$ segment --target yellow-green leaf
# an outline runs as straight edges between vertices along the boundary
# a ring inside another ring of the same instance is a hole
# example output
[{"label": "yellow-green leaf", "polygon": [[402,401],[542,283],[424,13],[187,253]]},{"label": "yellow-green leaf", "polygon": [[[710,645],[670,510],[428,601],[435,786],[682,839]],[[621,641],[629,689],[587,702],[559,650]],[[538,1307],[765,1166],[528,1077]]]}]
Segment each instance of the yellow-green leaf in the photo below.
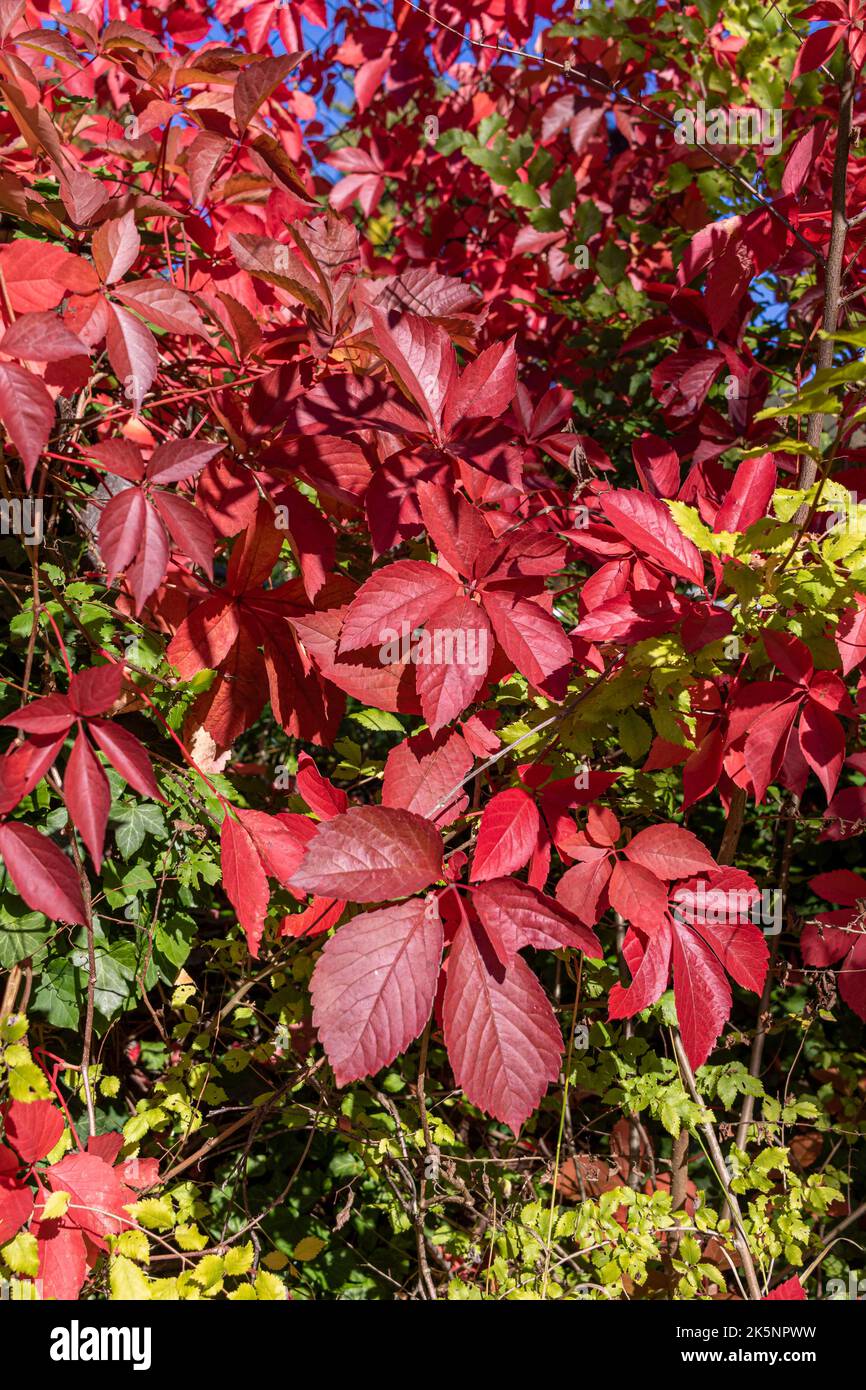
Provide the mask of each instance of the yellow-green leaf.
[{"label": "yellow-green leaf", "polygon": [[34,1278],[38,1277],[39,1263],[36,1237],[29,1232],[20,1231],[13,1240],[3,1247],[0,1253],[4,1262],[12,1272]]}]

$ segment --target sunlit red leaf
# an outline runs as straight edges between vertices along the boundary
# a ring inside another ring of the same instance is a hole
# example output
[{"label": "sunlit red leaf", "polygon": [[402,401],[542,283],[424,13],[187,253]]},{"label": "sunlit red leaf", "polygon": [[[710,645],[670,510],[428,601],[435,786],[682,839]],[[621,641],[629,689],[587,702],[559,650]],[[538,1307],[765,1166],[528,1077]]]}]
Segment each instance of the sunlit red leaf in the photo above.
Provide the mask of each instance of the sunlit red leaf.
[{"label": "sunlit red leaf", "polygon": [[313,1021],[332,1067],[338,1086],[375,1073],[397,1056],[422,1032],[432,1008],[443,944],[443,930],[434,898],[415,900],[358,916],[340,928],[325,946],[312,978]]}]

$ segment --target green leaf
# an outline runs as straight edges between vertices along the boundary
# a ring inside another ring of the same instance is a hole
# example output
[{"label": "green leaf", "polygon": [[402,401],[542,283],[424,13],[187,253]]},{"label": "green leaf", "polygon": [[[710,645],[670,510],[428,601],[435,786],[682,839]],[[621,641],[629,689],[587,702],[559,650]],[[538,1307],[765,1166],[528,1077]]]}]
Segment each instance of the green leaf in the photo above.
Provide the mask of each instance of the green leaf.
[{"label": "green leaf", "polygon": [[48,1221],[64,1216],[69,1205],[71,1193],[61,1190],[55,1190],[47,1198],[43,1206],[40,1219]]},{"label": "green leaf", "polygon": [[284,1284],[276,1275],[260,1268],[256,1277],[254,1285],[256,1296],[261,1301],[284,1301],[286,1297],[286,1290]]},{"label": "green leaf", "polygon": [[0,1250],[0,1255],[7,1266],[13,1273],[34,1278],[38,1277],[39,1267],[38,1248],[35,1236],[29,1232],[20,1231],[14,1238]]},{"label": "green leaf", "polygon": [[175,1228],[174,1238],[181,1249],[185,1251],[197,1251],[205,1249],[208,1243],[208,1237],[194,1224],[186,1224]]},{"label": "green leaf", "polygon": [[511,201],[515,206],[526,208],[537,208],[540,204],[539,195],[531,183],[523,183],[518,180],[509,185],[508,194]]},{"label": "green leaf", "polygon": [[403,725],[395,715],[386,711],[368,708],[363,710],[352,712],[349,717],[366,729],[378,732],[394,732],[402,734],[405,732]]},{"label": "green leaf", "polygon": [[500,155],[493,150],[481,147],[466,148],[465,153],[471,162],[484,169],[496,183],[508,187],[514,180],[515,171],[506,164]]},{"label": "green leaf", "polygon": [[623,278],[628,260],[628,252],[610,239],[605,245],[596,258],[596,267],[603,284],[610,290],[620,283]]},{"label": "green leaf", "polygon": [[183,966],[191,951],[197,928],[194,919],[183,913],[177,912],[157,924],[154,934],[154,945],[157,952],[176,970]]},{"label": "green leaf", "polygon": [[79,1023],[81,996],[78,990],[76,972],[67,957],[56,956],[44,965],[31,1002],[31,1011],[43,1016],[55,1027],[76,1029]]},{"label": "green leaf", "polygon": [[124,859],[128,859],[139,850],[144,842],[145,836],[149,834],[158,839],[164,839],[168,836],[163,812],[161,808],[149,802],[139,802],[132,805],[118,807],[112,815],[112,820],[116,827],[115,836],[118,849]]},{"label": "green leaf", "polygon": [[174,1225],[175,1215],[170,1199],[164,1196],[145,1198],[136,1203],[131,1210],[131,1214],[134,1220],[147,1229],[157,1231],[168,1230]]},{"label": "green leaf", "polygon": [[695,1265],[700,1261],[701,1249],[697,1240],[692,1236],[687,1235],[683,1237],[679,1247],[679,1253],[682,1259],[688,1264]]},{"label": "green leaf", "polygon": [[139,1230],[129,1230],[122,1233],[117,1239],[114,1253],[126,1256],[140,1263],[148,1263],[150,1258],[150,1244],[146,1234]]},{"label": "green leaf", "polygon": [[700,549],[712,553],[716,553],[718,549],[718,539],[702,521],[697,510],[684,503],[673,500],[666,500],[666,504],[673,516],[680,531]]},{"label": "green leaf", "polygon": [[557,212],[561,212],[572,205],[576,197],[576,185],[574,175],[570,167],[552,186],[550,196],[550,204],[552,209]]},{"label": "green leaf", "polygon": [[620,718],[618,727],[619,741],[624,751],[632,762],[645,756],[651,744],[653,735],[652,730],[645,720],[634,710],[626,710]]},{"label": "green leaf", "polygon": [[37,912],[22,911],[23,904],[17,896],[4,894],[0,904],[0,967],[7,970],[16,963],[27,958],[41,957],[55,929],[48,925],[44,916]]},{"label": "green leaf", "polygon": [[436,151],[444,156],[448,156],[472,141],[473,137],[470,132],[457,128],[453,128],[442,132],[435,144]]},{"label": "green leaf", "polygon": [[254,1253],[252,1242],[248,1242],[245,1246],[233,1247],[226,1252],[224,1259],[225,1274],[229,1276],[237,1276],[245,1274],[252,1268]]},{"label": "green leaf", "polygon": [[112,1258],[110,1268],[109,1279],[112,1301],[150,1301],[151,1295],[148,1280],[136,1264],[121,1254]]}]

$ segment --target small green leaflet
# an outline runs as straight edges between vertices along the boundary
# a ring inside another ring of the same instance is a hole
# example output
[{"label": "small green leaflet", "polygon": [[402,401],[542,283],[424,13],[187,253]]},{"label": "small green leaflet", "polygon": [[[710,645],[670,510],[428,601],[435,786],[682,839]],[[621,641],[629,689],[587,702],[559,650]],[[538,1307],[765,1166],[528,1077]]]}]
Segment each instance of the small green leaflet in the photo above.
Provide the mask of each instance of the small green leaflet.
[{"label": "small green leaflet", "polygon": [[117,808],[111,816],[116,828],[116,845],[124,859],[128,859],[141,848],[146,835],[150,834],[159,839],[166,839],[167,831],[163,812],[161,808],[147,801]]},{"label": "small green leaflet", "polygon": [[394,732],[402,734],[405,732],[401,723],[394,714],[384,711],[369,708],[351,713],[350,717],[364,728],[379,732]]}]

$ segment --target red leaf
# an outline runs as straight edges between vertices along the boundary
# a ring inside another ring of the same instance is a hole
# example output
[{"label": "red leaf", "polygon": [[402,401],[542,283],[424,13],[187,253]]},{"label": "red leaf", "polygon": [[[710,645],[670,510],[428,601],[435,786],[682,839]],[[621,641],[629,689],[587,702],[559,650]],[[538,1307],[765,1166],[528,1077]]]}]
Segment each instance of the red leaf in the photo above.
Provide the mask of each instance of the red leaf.
[{"label": "red leaf", "polygon": [[376,572],[362,585],[347,611],[341,632],[339,650],[344,652],[372,645],[379,647],[391,640],[391,634],[400,639],[423,623],[455,593],[455,581],[441,570],[423,561],[402,560],[394,563]]},{"label": "red leaf", "polygon": [[90,262],[65,250],[58,244],[21,238],[0,248],[0,266],[12,307],[16,314],[51,309],[57,306],[67,291],[82,295],[90,295],[99,288],[98,278]]},{"label": "red leaf", "polygon": [[95,214],[107,202],[108,194],[105,185],[81,168],[70,167],[68,163],[63,172],[59,172],[58,177],[61,198],[73,224],[83,225],[91,222]]},{"label": "red leaf", "polygon": [[242,134],[259,109],[277,90],[291,71],[307,56],[303,53],[289,53],[274,57],[259,58],[256,54],[239,73],[234,91],[234,111],[239,129]]},{"label": "red leaf", "polygon": [[78,877],[71,863],[52,842],[31,827],[17,824],[0,825],[0,853],[15,887],[28,906],[51,919],[73,924],[85,925],[86,915]]},{"label": "red leaf", "polygon": [[30,1230],[37,1236],[39,1265],[38,1276],[42,1289],[42,1297],[49,1300],[76,1301],[87,1275],[87,1251],[82,1231],[65,1219],[34,1222]]},{"label": "red leaf", "polygon": [[418,660],[416,667],[416,688],[425,720],[434,734],[460,715],[474,699],[485,680],[492,656],[493,642],[490,624],[483,609],[464,595],[455,594],[431,615],[419,641],[418,652],[426,658],[429,653],[433,659]]},{"label": "red leaf", "polygon": [[277,284],[316,313],[322,313],[322,287],[300,257],[281,242],[249,233],[230,236],[230,245],[239,266],[250,274],[271,283]]},{"label": "red leaf", "polygon": [[[592,958],[601,958],[602,950],[597,938],[566,908],[536,889],[513,878],[498,878],[478,885],[472,889],[472,904],[503,964],[510,965],[518,952],[525,947],[556,950],[564,947],[582,950]],[[497,949],[497,942],[504,950]]]},{"label": "red leaf", "polygon": [[[188,295],[162,278],[153,278],[130,282],[114,289],[113,294],[124,304],[158,327],[172,333],[206,336],[204,324],[198,311]],[[114,313],[119,314],[124,311],[115,308]]]},{"label": "red leaf", "polygon": [[313,1021],[340,1086],[373,1074],[389,1063],[421,1034],[432,1009],[443,945],[443,930],[434,896],[425,901],[415,899],[399,905],[359,915],[339,929],[325,945],[312,977]]},{"label": "red leaf", "polygon": [[24,368],[12,363],[0,363],[0,417],[22,459],[26,484],[29,489],[40,456],[46,445],[55,419],[54,403],[42,380]]},{"label": "red leaf", "polygon": [[335,788],[329,780],[321,776],[312,758],[307,753],[300,753],[298,761],[298,770],[296,780],[296,789],[310,808],[322,820],[330,820],[348,809],[348,797],[342,789]]},{"label": "red leaf", "polygon": [[474,881],[495,879],[520,869],[528,862],[536,843],[540,825],[539,813],[532,797],[518,787],[495,794],[487,804],[482,815],[469,878]]},{"label": "red leaf", "polygon": [[731,1011],[732,1003],[731,991],[724,972],[714,956],[689,928],[676,925],[673,937],[673,964],[674,990],[678,1021],[686,1054],[693,1069],[703,1065],[713,1048]]},{"label": "red leaf", "polygon": [[354,81],[354,93],[356,105],[359,112],[365,111],[376,94],[383,89],[383,79],[391,63],[391,57],[390,52],[386,50],[384,54],[367,62],[363,63],[356,73]]},{"label": "red leaf", "polygon": [[271,816],[261,811],[237,809],[237,814],[243,827],[251,837],[265,872],[285,886],[290,886],[290,880],[302,861],[307,846],[316,834],[316,826],[305,817],[290,813]]},{"label": "red leaf", "polygon": [[10,1241],[29,1219],[34,1205],[33,1194],[29,1187],[10,1178],[0,1175],[0,1245]]},{"label": "red leaf", "polygon": [[534,687],[541,689],[551,677],[571,667],[572,655],[571,644],[559,623],[537,604],[501,590],[484,589],[482,593],[482,600],[497,639],[509,659]]},{"label": "red leaf", "polygon": [[777,777],[784,756],[787,739],[798,709],[796,702],[788,702],[768,711],[755,721],[744,745],[744,756],[746,768],[752,780],[754,795],[757,803],[763,801],[768,787]]},{"label": "red leaf", "polygon": [[687,877],[705,870],[711,871],[717,867],[712,855],[693,833],[674,824],[666,823],[649,827],[639,832],[625,847],[626,856],[634,863],[640,864],[660,879],[667,880]]},{"label": "red leaf", "polygon": [[769,952],[765,938],[757,926],[750,922],[714,923],[698,920],[694,924],[694,928],[712,948],[727,973],[741,986],[757,994],[761,994],[769,960]]},{"label": "red leaf", "polygon": [[714,729],[708,734],[694,751],[690,754],[683,767],[683,811],[714,791],[718,784],[722,769],[724,750],[724,737],[720,729]]},{"label": "red leaf", "polygon": [[[632,976],[632,983],[626,988],[617,983],[611,989],[609,999],[609,1019],[616,1019],[633,1017],[658,1000],[667,988],[673,941],[673,925],[667,917],[660,928],[650,936],[637,964],[632,966],[632,959],[628,961]],[[631,933],[631,939],[633,946],[639,941],[635,933]]]},{"label": "red leaf", "polygon": [[854,945],[842,965],[838,975],[838,986],[840,996],[862,1021],[866,1021],[866,935],[862,934],[854,937]]},{"label": "red leaf", "polygon": [[704,405],[710,386],[726,361],[722,354],[702,348],[695,349],[683,349],[664,359],[653,368],[651,380],[652,390],[656,397],[675,419],[682,420],[691,416]]},{"label": "red leaf", "polygon": [[169,558],[169,547],[166,531],[155,509],[148,504],[143,512],[138,548],[134,561],[127,571],[126,580],[135,597],[135,613],[139,614],[148,598],[160,584],[166,572]]},{"label": "red leaf", "polygon": [[222,452],[224,446],[197,439],[172,440],[158,446],[151,457],[146,470],[148,479],[163,486],[171,482],[181,481],[197,476],[210,461]]},{"label": "red leaf", "polygon": [[600,848],[597,855],[568,869],[556,885],[556,898],[571,911],[587,926],[594,926],[601,915],[598,908],[599,902],[611,876],[613,866],[609,855]]},{"label": "red leaf", "polygon": [[444,1037],[455,1080],[471,1103],[510,1126],[515,1135],[539,1104],[549,1085],[559,1077],[562,1044],[561,1031],[545,994],[532,971],[518,955],[508,971],[488,960],[470,925],[462,925],[450,951],[442,1012]]},{"label": "red leaf", "polygon": [[766,515],[776,484],[777,470],[773,455],[768,453],[759,456],[745,459],[739,464],[730,488],[716,516],[713,527],[715,533],[725,532],[738,533],[743,532]]},{"label": "red leaf", "polygon": [[687,605],[681,597],[665,589],[657,590],[641,590],[615,596],[600,603],[578,623],[573,633],[590,641],[622,641],[630,643],[666,633],[676,627],[687,610]]},{"label": "red leaf", "polygon": [[[729,712],[727,747],[735,745],[743,735],[750,732],[757,721],[769,712],[798,695],[797,687],[788,681],[754,681],[738,691]],[[796,704],[789,710],[792,721],[796,713]]]},{"label": "red leaf", "polygon": [[367,806],[351,808],[345,813],[322,825],[308,849],[301,867],[292,877],[292,885],[302,891],[362,903],[377,902],[421,892],[442,876],[442,846],[440,836],[431,823],[411,812],[385,807]]},{"label": "red leaf", "polygon": [[59,1110],[49,1101],[37,1099],[29,1102],[12,1101],[4,1113],[5,1136],[25,1162],[31,1164],[45,1158],[59,1142],[66,1125]]},{"label": "red leaf", "polygon": [[135,316],[117,305],[111,304],[107,306],[108,312],[106,343],[110,363],[121,384],[128,399],[133,402],[134,411],[137,416],[158,370],[159,358],[155,340],[149,329]]},{"label": "red leaf", "polygon": [[400,807],[431,820],[441,829],[451,823],[468,806],[468,798],[461,785],[473,765],[474,759],[467,744],[459,734],[438,735],[435,739],[429,734],[423,734],[404,740],[389,752],[385,765],[382,788],[382,806]]},{"label": "red leaf", "polygon": [[274,513],[264,501],[260,500],[250,524],[246,527],[233,548],[227,572],[226,585],[229,593],[238,596],[264,585],[269,578],[280,554],[283,536],[275,524]]},{"label": "red leaf", "polygon": [[799,739],[803,757],[819,778],[829,804],[835,790],[845,757],[845,735],[839,720],[817,701],[810,698],[804,702],[799,729]]},{"label": "red leaf", "polygon": [[91,244],[94,263],[103,282],[109,285],[121,279],[133,265],[140,251],[141,241],[135,222],[134,213],[131,209],[119,218],[108,219],[101,223],[94,233]]},{"label": "red leaf", "polygon": [[667,890],[654,873],[640,864],[626,861],[617,861],[614,866],[608,887],[610,906],[626,920],[646,933],[652,933],[662,924],[669,903]]},{"label": "red leaf", "polygon": [[806,644],[792,634],[767,630],[763,634],[763,641],[768,657],[783,675],[794,684],[809,683],[813,674],[813,663],[810,651]]},{"label": "red leaf", "polygon": [[850,838],[855,834],[861,833],[866,825],[866,786],[851,786],[837,792],[825,813],[826,824],[819,838],[823,840],[841,840]]},{"label": "red leaf", "polygon": [[298,398],[281,404],[277,417],[286,420],[286,429],[293,435],[337,435],[342,432],[370,428],[397,434],[425,435],[427,431],[422,417],[392,390],[381,382],[350,375],[328,376]]},{"label": "red leaf", "polygon": [[617,531],[637,549],[638,553],[658,562],[666,570],[703,588],[704,584],[703,560],[696,546],[681,532],[668,508],[661,501],[634,490],[619,490],[601,494],[599,501],[602,511]]},{"label": "red leaf", "polygon": [[221,136],[212,132],[203,130],[198,133],[187,151],[186,169],[190,187],[190,200],[193,206],[199,207],[205,202],[214,176],[225,151],[229,148],[228,141]]},{"label": "red leaf", "polygon": [[114,1166],[123,1146],[123,1136],[117,1132],[100,1135],[89,1135],[86,1148],[88,1153],[94,1154],[108,1164]]},{"label": "red leaf", "polygon": [[66,695],[54,694],[33,701],[8,715],[4,716],[0,723],[41,736],[65,733],[74,722],[74,712]]},{"label": "red leaf", "polygon": [[794,196],[800,192],[813,170],[826,141],[830,122],[822,119],[806,129],[794,142],[788,153],[781,181],[782,193]]},{"label": "red leaf", "polygon": [[65,1217],[82,1231],[96,1238],[117,1234],[131,1225],[123,1205],[135,1202],[135,1195],[123,1184],[119,1171],[94,1154],[77,1152],[68,1154],[45,1171],[44,1178],[52,1191],[68,1191],[71,1198]]},{"label": "red leaf", "polygon": [[818,914],[816,920],[808,922],[803,929],[800,940],[800,948],[804,962],[808,965],[816,967],[825,967],[832,964],[848,954],[851,948],[852,935],[849,929],[851,913],[837,912]]},{"label": "red leaf", "polygon": [[765,1296],[762,1301],[807,1301],[805,1292],[799,1278],[795,1275],[779,1284]]},{"label": "red leaf", "polygon": [[720,335],[737,308],[757,270],[754,252],[743,236],[731,233],[718,258],[709,266],[705,288],[704,302],[709,323],[714,336]]},{"label": "red leaf", "polygon": [[115,495],[104,507],[99,521],[99,540],[100,554],[108,572],[108,584],[131,563],[138,551],[148,505],[143,492],[138,487],[131,487]]},{"label": "red leaf", "polygon": [[88,728],[95,741],[109,759],[112,765],[134,790],[145,796],[161,801],[165,801],[156,782],[151,763],[143,746],[137,737],[121,726],[112,722],[96,718],[89,721]]},{"label": "red leaf", "polygon": [[0,351],[10,356],[28,361],[47,362],[62,362],[77,355],[88,355],[88,348],[64,323],[58,315],[46,312],[21,315],[7,330],[0,341]]},{"label": "red leaf", "polygon": [[72,823],[79,831],[98,871],[101,867],[105,832],[111,803],[110,787],[106,776],[83,731],[79,731],[66,767],[63,784],[64,796]]},{"label": "red leaf", "polygon": [[809,888],[815,893],[840,906],[855,906],[861,900],[866,900],[866,881],[861,876],[846,869],[840,869],[818,875],[809,880]]},{"label": "red leaf", "polygon": [[120,696],[124,680],[123,666],[119,664],[109,663],[104,665],[92,667],[76,673],[70,681],[68,694],[70,706],[76,714],[87,718],[107,712],[116,703]]},{"label": "red leaf", "polygon": [[118,438],[95,445],[88,445],[86,449],[87,456],[98,460],[108,472],[133,483],[142,481],[145,476],[145,466],[139,448],[126,439]]},{"label": "red leaf", "polygon": [[502,546],[495,538],[483,512],[447,487],[421,479],[415,487],[421,515],[432,544],[452,569],[469,578],[479,577],[489,572]]},{"label": "red leaf", "polygon": [[791,76],[791,80],[801,75],[815,70],[829,59],[845,32],[844,26],[830,24],[812,32],[803,42],[798,50]]},{"label": "red leaf", "polygon": [[400,384],[426,417],[432,433],[438,438],[445,402],[456,376],[456,358],[451,340],[441,327],[430,320],[411,313],[404,313],[392,326],[381,310],[371,307],[369,311],[376,346]]},{"label": "red leaf", "polygon": [[675,450],[665,441],[655,434],[645,433],[632,443],[632,453],[636,470],[647,493],[656,498],[676,498],[680,485],[680,460]]},{"label": "red leaf", "polygon": [[221,828],[221,858],[223,886],[246,936],[248,948],[253,957],[257,957],[269,901],[269,896],[266,873],[248,830],[226,811]]},{"label": "red leaf", "polygon": [[280,937],[289,936],[297,939],[314,937],[330,930],[337,925],[346,907],[345,901],[326,898],[314,897],[306,908],[300,912],[287,915],[282,919],[280,926]]},{"label": "red leaf", "polygon": [[517,363],[513,336],[506,344],[495,343],[483,351],[464,369],[456,383],[451,388],[446,405],[443,424],[445,433],[450,436],[461,419],[496,418],[506,411],[514,397],[517,385]]},{"label": "red leaf", "polygon": [[686,922],[709,944],[729,975],[743,987],[759,994],[762,990],[768,964],[769,952],[763,934],[751,919],[752,910],[761,905],[760,893],[753,879],[742,870],[725,867],[708,874],[705,879],[684,885],[673,896],[676,920]]},{"label": "red leaf", "polygon": [[215,535],[212,525],[203,512],[181,497],[165,492],[156,492],[153,496],[154,504],[171,537],[175,549],[187,556],[200,566],[210,580],[213,576],[213,558]]},{"label": "red leaf", "polygon": [[212,595],[199,604],[180,625],[166,651],[167,658],[177,669],[182,679],[189,680],[202,669],[215,669],[222,663],[237,640],[240,629],[236,604],[232,597],[220,593]]},{"label": "red leaf", "polygon": [[847,676],[866,659],[866,595],[855,594],[855,607],[843,613],[836,629],[835,640],[842,664],[843,675]]}]

